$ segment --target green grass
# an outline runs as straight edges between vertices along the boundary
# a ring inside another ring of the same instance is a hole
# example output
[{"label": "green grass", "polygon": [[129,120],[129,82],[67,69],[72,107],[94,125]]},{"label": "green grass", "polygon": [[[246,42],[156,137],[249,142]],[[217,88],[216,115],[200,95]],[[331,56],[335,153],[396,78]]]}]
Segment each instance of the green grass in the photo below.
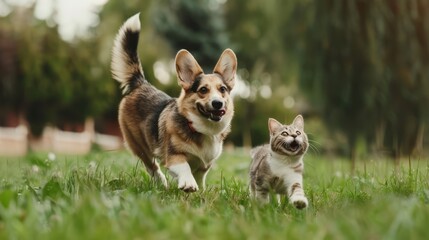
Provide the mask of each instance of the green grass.
[{"label": "green grass", "polygon": [[69,156],[57,156],[52,162],[46,154],[35,154],[22,158],[0,158],[0,239],[216,239],[418,239],[429,239],[429,160],[404,160],[402,165],[396,167],[388,160],[367,160],[358,164],[355,174],[351,175],[348,161],[307,154],[304,187],[310,203],[309,208],[303,211],[296,210],[289,205],[286,198],[279,207],[274,202],[262,207],[251,201],[248,196],[247,171],[250,159],[245,151],[224,152],[208,176],[208,189],[204,192],[186,194],[174,188],[166,190],[151,181],[138,161],[127,152],[95,152],[85,157]]}]

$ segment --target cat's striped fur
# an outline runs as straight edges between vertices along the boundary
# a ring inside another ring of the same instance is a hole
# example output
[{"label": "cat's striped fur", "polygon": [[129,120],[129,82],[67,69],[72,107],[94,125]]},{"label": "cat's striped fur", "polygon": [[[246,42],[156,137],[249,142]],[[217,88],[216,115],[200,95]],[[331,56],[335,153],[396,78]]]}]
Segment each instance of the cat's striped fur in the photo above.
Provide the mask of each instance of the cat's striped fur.
[{"label": "cat's striped fur", "polygon": [[298,115],[291,125],[283,125],[271,117],[268,121],[270,136],[270,143],[265,145],[254,148],[251,152],[252,160],[250,168],[250,189],[252,196],[259,200],[260,202],[265,203],[269,202],[270,191],[276,193],[279,200],[279,193],[288,196],[290,201],[296,208],[301,209],[307,207],[308,201],[304,194],[303,185],[303,175],[304,166],[303,157],[307,150],[309,145],[307,136],[304,131],[304,120],[302,116]]}]

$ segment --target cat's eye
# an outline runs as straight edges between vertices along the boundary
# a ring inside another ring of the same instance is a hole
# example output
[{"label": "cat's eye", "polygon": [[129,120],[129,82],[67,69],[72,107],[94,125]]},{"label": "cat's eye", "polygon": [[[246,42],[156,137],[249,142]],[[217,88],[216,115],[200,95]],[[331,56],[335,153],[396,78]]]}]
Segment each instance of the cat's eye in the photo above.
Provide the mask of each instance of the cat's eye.
[{"label": "cat's eye", "polygon": [[280,134],[283,136],[288,136],[289,134],[285,131],[284,131]]},{"label": "cat's eye", "polygon": [[301,132],[300,131],[296,131],[297,136],[298,135],[301,135]]}]

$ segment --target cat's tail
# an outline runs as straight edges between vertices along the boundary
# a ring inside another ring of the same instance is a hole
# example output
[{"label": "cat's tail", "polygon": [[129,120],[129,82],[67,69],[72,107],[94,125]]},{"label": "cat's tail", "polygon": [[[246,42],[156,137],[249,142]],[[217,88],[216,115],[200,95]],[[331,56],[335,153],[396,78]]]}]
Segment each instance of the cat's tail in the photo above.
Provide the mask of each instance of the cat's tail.
[{"label": "cat's tail", "polygon": [[251,158],[254,158],[256,154],[262,147],[263,146],[259,146],[254,148],[253,147],[250,151],[250,154]]}]

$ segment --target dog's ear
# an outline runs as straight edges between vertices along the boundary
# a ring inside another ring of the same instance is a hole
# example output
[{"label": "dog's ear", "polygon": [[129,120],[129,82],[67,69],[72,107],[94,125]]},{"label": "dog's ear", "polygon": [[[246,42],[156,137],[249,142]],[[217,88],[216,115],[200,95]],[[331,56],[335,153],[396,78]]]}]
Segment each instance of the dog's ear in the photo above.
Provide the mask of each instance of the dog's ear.
[{"label": "dog's ear", "polygon": [[175,59],[176,71],[179,79],[178,83],[183,89],[187,90],[191,87],[197,76],[203,73],[202,69],[193,56],[187,50],[181,49],[177,54]]},{"label": "dog's ear", "polygon": [[235,82],[235,76],[237,68],[237,59],[235,53],[230,49],[226,49],[222,54],[219,59],[215,67],[214,68],[213,72],[221,75],[223,78],[226,84],[231,91],[234,86]]}]

